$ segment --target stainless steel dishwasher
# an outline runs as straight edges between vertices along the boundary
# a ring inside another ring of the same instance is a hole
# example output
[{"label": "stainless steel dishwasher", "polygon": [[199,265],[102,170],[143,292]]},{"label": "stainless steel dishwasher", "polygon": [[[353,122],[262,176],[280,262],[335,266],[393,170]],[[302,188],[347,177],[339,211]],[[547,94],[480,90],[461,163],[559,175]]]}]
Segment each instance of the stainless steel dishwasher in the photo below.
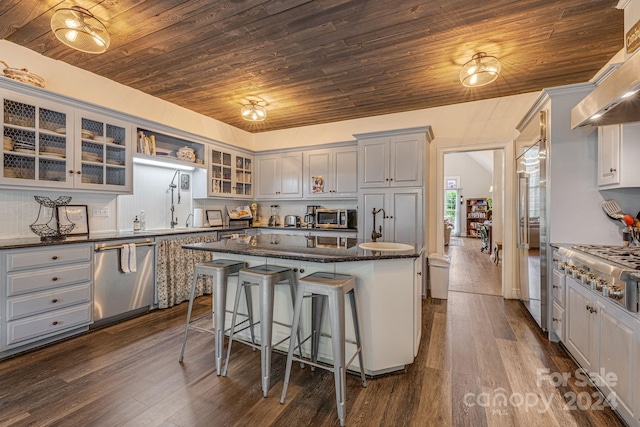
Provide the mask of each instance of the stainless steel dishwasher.
[{"label": "stainless steel dishwasher", "polygon": [[[94,327],[98,326],[148,311],[150,306],[154,303],[155,288],[154,283],[154,251],[156,243],[150,238],[137,238],[124,240],[110,241],[94,245]],[[126,244],[135,243],[137,271],[128,273],[122,272],[121,263],[121,253]]]}]

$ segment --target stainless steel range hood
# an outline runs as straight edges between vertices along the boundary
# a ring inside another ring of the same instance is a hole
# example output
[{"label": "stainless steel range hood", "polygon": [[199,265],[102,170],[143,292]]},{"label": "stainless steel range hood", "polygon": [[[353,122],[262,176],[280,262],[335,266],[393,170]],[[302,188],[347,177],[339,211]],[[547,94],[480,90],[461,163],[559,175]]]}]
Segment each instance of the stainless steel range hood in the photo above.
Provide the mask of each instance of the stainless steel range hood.
[{"label": "stainless steel range hood", "polygon": [[[571,126],[573,130],[577,127],[589,125],[596,126],[634,122],[640,121],[640,92],[626,98],[624,96],[640,89],[640,56],[637,52],[613,72],[586,97],[571,110]],[[599,118],[594,118],[595,114],[603,114]]]}]

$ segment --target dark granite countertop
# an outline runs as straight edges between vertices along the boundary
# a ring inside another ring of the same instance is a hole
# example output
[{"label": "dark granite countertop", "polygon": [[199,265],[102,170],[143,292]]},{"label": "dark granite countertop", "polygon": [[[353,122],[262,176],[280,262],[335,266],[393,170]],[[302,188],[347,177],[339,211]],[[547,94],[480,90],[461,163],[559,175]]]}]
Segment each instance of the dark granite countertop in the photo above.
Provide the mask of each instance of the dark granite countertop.
[{"label": "dark granite countertop", "polygon": [[296,235],[268,234],[222,240],[217,242],[182,245],[186,249],[202,250],[215,252],[236,254],[325,263],[362,261],[371,260],[407,258],[418,258],[426,248],[420,247],[405,251],[388,251],[380,252],[361,249],[358,244],[362,242],[354,238],[315,236],[311,237]]},{"label": "dark granite countertop", "polygon": [[224,231],[240,231],[250,229],[260,229],[299,230],[308,231],[314,234],[319,234],[330,231],[346,231],[353,232],[358,231],[353,229],[330,229],[330,230],[310,228],[280,227],[257,226],[253,227],[239,227],[228,226],[224,227],[211,227],[189,228],[147,230],[138,232],[128,231],[93,233],[89,236],[69,236],[64,240],[44,242],[37,236],[22,238],[0,239],[0,250],[5,249],[12,249],[58,245],[84,243],[93,243],[106,241],[138,239],[196,233],[202,233]]},{"label": "dark granite countertop", "polygon": [[218,228],[212,227],[206,227],[202,228],[165,229],[155,230],[147,230],[139,232],[125,231],[101,233],[95,233],[88,236],[69,236],[64,240],[60,240],[48,242],[42,242],[38,236],[24,238],[0,239],[0,250],[5,249],[14,249],[21,248],[83,243],[93,243],[106,241],[125,240],[152,238],[156,237],[197,233],[204,233],[217,231],[242,230],[245,228],[236,228],[222,227]]},{"label": "dark granite countertop", "polygon": [[266,225],[262,224],[258,224],[251,227],[252,228],[270,230],[283,230],[300,231],[321,232],[340,232],[357,233],[357,229],[349,228],[338,228],[334,229],[328,228],[309,228],[305,226],[299,227],[290,227],[278,226],[270,227]]}]

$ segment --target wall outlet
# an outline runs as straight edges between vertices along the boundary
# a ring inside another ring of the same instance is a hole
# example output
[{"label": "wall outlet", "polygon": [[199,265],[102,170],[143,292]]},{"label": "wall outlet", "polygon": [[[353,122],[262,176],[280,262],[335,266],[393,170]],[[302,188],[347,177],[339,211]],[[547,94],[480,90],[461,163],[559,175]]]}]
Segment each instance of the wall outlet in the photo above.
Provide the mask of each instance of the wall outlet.
[{"label": "wall outlet", "polygon": [[108,207],[104,207],[102,208],[93,208],[93,216],[96,217],[109,217],[109,209]]}]

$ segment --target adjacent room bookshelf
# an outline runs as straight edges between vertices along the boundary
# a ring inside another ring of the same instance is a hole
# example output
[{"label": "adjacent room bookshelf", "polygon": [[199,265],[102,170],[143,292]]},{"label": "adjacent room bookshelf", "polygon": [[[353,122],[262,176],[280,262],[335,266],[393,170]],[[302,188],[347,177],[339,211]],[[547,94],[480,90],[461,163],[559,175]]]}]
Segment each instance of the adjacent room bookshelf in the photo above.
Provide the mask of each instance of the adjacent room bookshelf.
[{"label": "adjacent room bookshelf", "polygon": [[488,219],[487,212],[488,214],[488,206],[486,198],[468,198],[466,201],[466,225],[467,237],[480,237],[477,227],[477,225],[482,223]]}]

